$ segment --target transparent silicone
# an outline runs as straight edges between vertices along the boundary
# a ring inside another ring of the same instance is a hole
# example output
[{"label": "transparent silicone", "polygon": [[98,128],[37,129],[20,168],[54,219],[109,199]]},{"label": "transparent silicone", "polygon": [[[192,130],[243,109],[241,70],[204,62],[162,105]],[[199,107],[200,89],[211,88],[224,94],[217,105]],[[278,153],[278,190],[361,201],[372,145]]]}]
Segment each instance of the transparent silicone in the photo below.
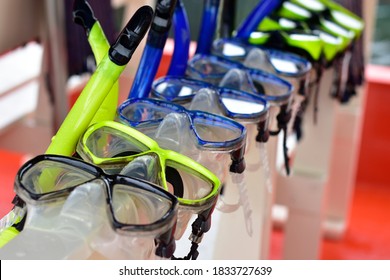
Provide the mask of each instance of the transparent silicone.
[{"label": "transparent silicone", "polygon": [[88,239],[93,235],[97,233],[104,224],[104,220],[106,209],[104,189],[92,183],[83,185],[73,191],[65,201],[55,201],[50,203],[38,205],[27,204],[27,219],[23,231],[0,250],[0,255],[1,259],[84,259],[91,257],[92,251],[88,244]]},{"label": "transparent silicone", "polygon": [[[156,130],[153,138],[158,142],[160,146],[165,148],[170,149],[185,155],[197,161],[217,175],[220,180],[224,182],[225,174],[224,168],[229,165],[229,151],[219,150],[203,150],[194,143],[192,133],[189,127],[189,121],[183,114],[171,113],[164,118],[164,119]],[[228,155],[224,157],[221,155]],[[246,143],[242,143],[243,146]]]},{"label": "transparent silicone", "polygon": [[[153,256],[156,236],[168,231],[173,225],[174,219],[153,230],[144,229],[145,225],[156,223],[167,215],[172,206],[169,200],[153,193],[136,187],[118,183],[113,186],[110,208],[112,215],[108,210],[106,198],[107,194],[104,190],[106,186],[104,180],[96,180],[76,187],[66,198],[46,201],[41,200],[38,204],[28,204],[28,213],[25,227],[21,234],[7,245],[5,249],[0,254],[4,254],[5,258],[40,259],[80,259],[102,257],[120,259],[124,257],[131,259],[148,259]],[[126,228],[116,229],[112,224],[114,220],[132,226],[132,231]],[[95,248],[99,248],[99,254],[95,255],[92,242]],[[100,240],[100,245],[96,246],[96,239]],[[106,248],[103,244],[109,244],[110,248]],[[109,249],[107,254],[102,248]],[[140,241],[143,246],[136,246]],[[112,243],[119,240],[121,244]],[[134,225],[139,225],[135,230]],[[35,243],[34,239],[39,239]]]},{"label": "transparent silicone", "polygon": [[159,179],[158,169],[154,167],[159,164],[156,156],[152,155],[145,155],[135,159],[125,166],[120,172],[120,174],[126,176],[130,176],[154,183],[158,185]]},{"label": "transparent silicone", "polygon": [[[158,127],[153,138],[158,142],[161,147],[168,149],[170,149],[185,155],[197,161],[217,175],[219,179],[223,182],[226,180],[227,172],[226,166],[228,168],[230,159],[229,153],[223,150],[217,150],[213,151],[207,150],[203,150],[194,142],[188,119],[185,115],[178,113],[169,113],[162,121]],[[188,209],[179,208],[177,229],[175,233],[175,237],[178,241],[182,237],[185,231],[188,227],[188,223],[195,212]],[[182,177],[183,181],[192,186],[192,179],[187,177]],[[187,195],[195,195],[194,190],[189,189]]]}]

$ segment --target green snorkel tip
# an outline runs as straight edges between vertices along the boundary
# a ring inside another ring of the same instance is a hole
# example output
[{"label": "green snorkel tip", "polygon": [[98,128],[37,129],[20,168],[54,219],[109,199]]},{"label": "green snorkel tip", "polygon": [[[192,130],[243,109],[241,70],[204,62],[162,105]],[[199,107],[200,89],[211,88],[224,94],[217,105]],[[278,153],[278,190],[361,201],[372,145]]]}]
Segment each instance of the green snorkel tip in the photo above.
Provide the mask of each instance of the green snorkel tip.
[{"label": "green snorkel tip", "polygon": [[110,47],[109,52],[109,56],[112,61],[119,66],[123,66],[127,64],[130,60],[134,52],[143,38],[147,32],[152,21],[153,15],[153,9],[149,6],[143,6],[137,10],[126,26],[124,27],[115,43]]}]

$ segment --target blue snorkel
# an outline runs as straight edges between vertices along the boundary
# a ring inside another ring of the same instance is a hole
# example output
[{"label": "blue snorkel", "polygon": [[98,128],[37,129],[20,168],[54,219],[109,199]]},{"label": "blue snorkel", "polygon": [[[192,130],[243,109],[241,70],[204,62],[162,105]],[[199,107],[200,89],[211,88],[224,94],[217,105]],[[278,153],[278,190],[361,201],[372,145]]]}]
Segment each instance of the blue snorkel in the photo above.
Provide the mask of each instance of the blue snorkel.
[{"label": "blue snorkel", "polygon": [[261,21],[268,15],[272,13],[280,4],[280,0],[261,0],[255,8],[251,12],[244,22],[238,27],[237,32],[235,37],[247,41],[249,38],[251,33],[256,30]]},{"label": "blue snorkel", "polygon": [[175,36],[174,45],[174,51],[172,55],[171,62],[168,70],[167,75],[172,76],[170,75],[184,76],[187,66],[187,62],[189,57],[190,39],[190,27],[187,14],[184,6],[181,0],[177,0],[175,9],[173,17],[174,27],[175,28],[174,32]]},{"label": "blue snorkel", "polygon": [[197,46],[196,53],[206,54],[210,54],[211,48],[213,41],[214,35],[217,25],[218,14],[220,2],[220,0],[204,0],[203,14],[202,19],[199,35],[197,42]]},{"label": "blue snorkel", "polygon": [[176,4],[176,0],[158,0],[156,4],[154,17],[149,31],[145,48],[142,55],[140,63],[138,68],[128,98],[135,97],[141,98],[149,96],[152,82],[157,72],[161,59],[163,53],[163,49],[165,45],[171,25],[172,15]]}]

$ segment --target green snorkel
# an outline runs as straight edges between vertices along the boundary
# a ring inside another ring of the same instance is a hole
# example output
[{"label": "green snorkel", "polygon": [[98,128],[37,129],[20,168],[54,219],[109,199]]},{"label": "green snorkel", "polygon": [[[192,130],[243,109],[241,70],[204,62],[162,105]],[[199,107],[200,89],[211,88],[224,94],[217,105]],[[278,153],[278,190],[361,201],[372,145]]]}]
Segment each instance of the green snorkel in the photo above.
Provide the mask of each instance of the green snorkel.
[{"label": "green snorkel", "polygon": [[83,90],[54,137],[46,152],[48,154],[56,154],[68,156],[73,155],[79,138],[89,125],[95,116],[106,97],[116,82],[130,60],[135,50],[149,28],[153,14],[153,9],[148,6],[142,6],[134,15],[123,30],[114,44],[110,47],[108,52],[102,59],[96,70]]},{"label": "green snorkel", "polygon": [[[109,49],[102,59],[95,72],[91,77],[78,99],[63,122],[48,148],[46,154],[53,154],[69,156],[73,156],[78,140],[85,131],[95,116],[101,105],[124,69],[126,65],[130,60],[132,55],[149,28],[153,14],[153,9],[147,5],[139,8],[119,35],[117,40]],[[18,214],[11,223],[13,225],[0,232],[0,248],[14,238],[23,227],[25,217],[24,204],[16,195],[13,202],[15,206],[7,216],[12,216],[11,213]]]},{"label": "green snorkel", "polygon": [[[88,40],[90,46],[94,55],[97,64],[98,66],[107,53],[110,47],[109,43],[99,22],[95,17],[92,9],[88,3],[84,0],[75,0],[73,8],[73,19],[75,23],[81,25],[85,30]],[[101,105],[91,122],[91,124],[101,121],[108,120],[114,120],[116,113],[116,108],[118,104],[119,86],[117,80],[114,84],[111,90]]]}]

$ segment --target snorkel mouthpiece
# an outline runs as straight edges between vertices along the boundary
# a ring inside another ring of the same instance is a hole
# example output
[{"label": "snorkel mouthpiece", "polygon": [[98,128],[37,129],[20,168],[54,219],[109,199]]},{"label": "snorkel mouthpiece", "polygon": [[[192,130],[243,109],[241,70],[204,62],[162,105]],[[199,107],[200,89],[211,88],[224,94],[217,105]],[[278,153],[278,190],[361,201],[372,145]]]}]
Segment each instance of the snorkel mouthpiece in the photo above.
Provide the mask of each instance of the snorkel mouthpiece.
[{"label": "snorkel mouthpiece", "polygon": [[165,33],[169,31],[172,21],[173,12],[174,12],[176,5],[176,0],[159,0],[156,5],[155,13],[151,27],[151,30],[155,31],[159,33]]},{"label": "snorkel mouthpiece", "polygon": [[[176,5],[176,0],[161,0],[157,1],[154,15],[150,30],[148,36],[147,40],[147,44],[156,48],[162,51],[165,45],[168,35],[172,22],[173,15]],[[149,66],[151,60],[147,60]]]},{"label": "snorkel mouthpiece", "polygon": [[150,25],[152,21],[153,13],[153,9],[149,6],[144,6],[139,8],[121,32],[121,34],[113,45],[109,48],[109,56],[111,60],[118,65],[122,66],[127,64],[130,60],[134,52],[148,30]]},{"label": "snorkel mouthpiece", "polygon": [[90,31],[97,20],[94,15],[93,11],[90,5],[84,0],[76,0],[74,1],[73,10],[73,20],[75,23],[80,25],[85,29],[87,36],[89,35]]}]

